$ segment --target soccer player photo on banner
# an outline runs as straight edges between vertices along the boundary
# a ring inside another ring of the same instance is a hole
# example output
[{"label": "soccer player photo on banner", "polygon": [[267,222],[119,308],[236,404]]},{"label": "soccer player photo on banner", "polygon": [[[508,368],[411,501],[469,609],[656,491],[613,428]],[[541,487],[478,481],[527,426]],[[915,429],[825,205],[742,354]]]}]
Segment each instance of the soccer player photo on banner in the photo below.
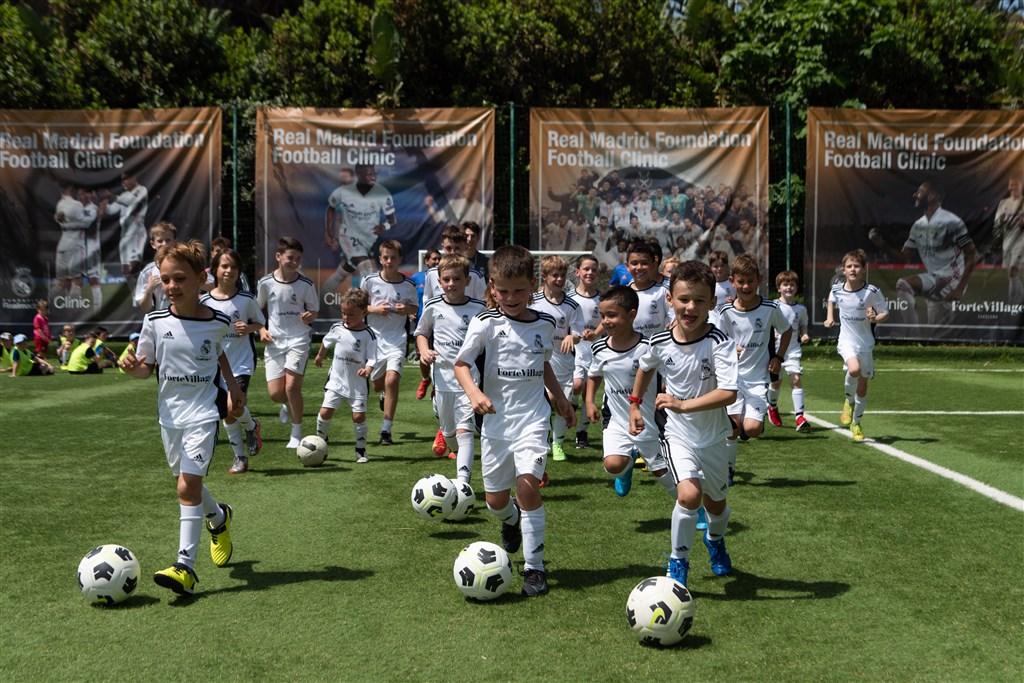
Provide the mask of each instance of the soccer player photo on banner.
[{"label": "soccer player photo on banner", "polygon": [[727,109],[657,110],[559,109],[534,108],[531,112],[531,245],[545,251],[587,251],[596,255],[602,271],[615,269],[625,258],[626,244],[638,238],[657,241],[664,257],[707,260],[711,252],[724,252],[730,260],[739,253],[753,253],[767,272],[768,144],[768,116],[765,107]]},{"label": "soccer player photo on banner", "polygon": [[402,245],[402,270],[407,275],[418,269],[418,250],[438,248],[445,225],[473,222],[480,226],[480,249],[490,248],[493,225],[493,156],[494,110],[474,109],[359,110],[355,109],[265,109],[258,111],[256,188],[257,220],[257,269],[261,274],[275,269],[274,252],[281,235],[297,238],[304,246],[303,273],[316,284],[322,306],[317,329],[340,317],[340,294],[381,269],[377,260],[379,244],[394,239]]},{"label": "soccer player photo on banner", "polygon": [[151,295],[146,266],[153,260],[155,247],[167,240],[199,239],[206,244],[220,232],[221,110],[213,107],[184,109],[68,111],[0,110],[0,223],[5,248],[0,253],[0,321],[9,329],[30,331],[38,300],[47,300],[51,324],[104,325],[113,336],[125,336],[139,328],[144,313],[153,307],[140,306],[138,292]]},{"label": "soccer player photo on banner", "polygon": [[881,289],[891,313],[888,322],[875,330],[879,337],[902,339],[1024,342],[1024,116],[1020,111],[887,111],[810,108],[808,114],[805,264],[810,325],[822,334],[830,286],[841,281],[841,257],[850,250],[863,249],[867,257],[867,283]]}]

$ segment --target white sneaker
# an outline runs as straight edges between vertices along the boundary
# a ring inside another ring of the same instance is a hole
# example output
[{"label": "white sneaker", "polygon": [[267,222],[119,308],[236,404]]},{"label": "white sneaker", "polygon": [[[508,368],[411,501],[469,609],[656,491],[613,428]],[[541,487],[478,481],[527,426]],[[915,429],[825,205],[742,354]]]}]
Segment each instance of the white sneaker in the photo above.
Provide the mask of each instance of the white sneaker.
[{"label": "white sneaker", "polygon": [[283,424],[288,424],[290,421],[290,416],[288,406],[283,404],[280,411],[279,416],[279,421]]},{"label": "white sneaker", "polygon": [[301,439],[297,438],[293,436],[289,440],[285,448],[292,449],[297,449],[301,443]]}]

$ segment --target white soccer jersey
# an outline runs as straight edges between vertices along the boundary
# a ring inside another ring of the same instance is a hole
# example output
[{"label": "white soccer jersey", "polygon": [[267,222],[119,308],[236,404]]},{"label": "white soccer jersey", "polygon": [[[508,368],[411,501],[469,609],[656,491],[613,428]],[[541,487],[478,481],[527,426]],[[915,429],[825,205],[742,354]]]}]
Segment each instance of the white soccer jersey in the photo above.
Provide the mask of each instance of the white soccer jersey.
[{"label": "white soccer jersey", "polygon": [[[806,307],[801,303],[788,304],[779,299],[774,301],[790,322],[793,333],[785,356],[785,360],[799,360],[802,356],[800,337],[801,330],[806,329],[809,321],[808,313]],[[781,333],[776,335],[776,343]]]},{"label": "white soccer jersey", "polygon": [[535,292],[530,307],[537,312],[548,314],[555,322],[555,332],[553,338],[553,352],[550,362],[552,369],[559,381],[564,384],[571,381],[574,368],[574,355],[568,354],[563,354],[560,350],[563,340],[572,334],[581,334],[584,328],[584,322],[582,312],[578,303],[569,296],[563,296],[561,303],[556,303],[547,298],[543,292]]},{"label": "white soccer jersey", "polygon": [[[470,298],[464,303],[456,305],[450,304],[442,297],[436,297],[426,302],[416,328],[415,335],[433,338],[433,349],[439,354],[433,365],[433,380],[437,391],[462,392],[461,387],[454,376],[454,365],[464,341],[470,321],[477,315],[487,309],[486,303],[480,300]],[[470,366],[474,381],[478,381],[478,374],[475,366]]]},{"label": "white soccer jersey", "polygon": [[[589,297],[579,293],[577,290],[573,289],[566,294],[571,298],[579,305],[584,325],[583,329],[593,331],[600,325],[600,309],[599,311],[600,297],[599,293]],[[576,354],[578,358],[581,354],[588,355],[595,340],[585,340],[581,339],[576,346]]]},{"label": "white soccer jersey", "polygon": [[674,320],[674,312],[669,306],[667,300],[668,291],[659,281],[642,290],[635,290],[639,299],[639,305],[637,315],[634,321],[634,330],[647,337],[651,337],[656,334],[665,330],[668,323]]},{"label": "white soccer jersey", "polygon": [[[630,424],[629,418],[630,406],[628,398],[632,393],[636,375],[640,366],[639,361],[645,355],[649,353],[650,345],[646,338],[642,338],[630,349],[616,350],[609,347],[607,338],[594,342],[592,349],[593,359],[588,372],[590,377],[604,378],[604,393],[605,401],[611,412],[611,420],[628,433]],[[655,405],[658,387],[656,381],[651,381],[640,408],[645,424],[655,426]],[[651,434],[644,434],[645,439]]]},{"label": "white soccer jersey", "polygon": [[367,379],[358,375],[358,371],[364,367],[376,365],[376,336],[370,328],[350,329],[340,322],[334,324],[322,340],[323,346],[328,349],[334,348],[333,359],[325,388],[349,399],[350,403],[358,403],[359,398],[365,398],[368,394]]},{"label": "white soccer jersey", "polygon": [[297,275],[296,279],[290,282],[279,281],[272,272],[259,280],[257,287],[257,302],[260,308],[267,310],[268,331],[274,339],[285,339],[310,338],[312,328],[301,321],[300,316],[305,311],[319,312],[319,299],[312,281],[301,275]]},{"label": "white soccer jersey", "polygon": [[[155,261],[151,261],[144,266],[136,282],[134,293],[134,298],[136,305],[141,305],[145,292],[146,287],[151,277],[161,278],[158,266]],[[168,308],[170,304],[161,287],[159,286],[150,293],[153,300],[153,306],[151,310],[155,310]]]},{"label": "white soccer jersey", "polygon": [[230,332],[230,320],[215,310],[211,319],[180,318],[167,309],[149,313],[145,316],[137,345],[136,355],[145,357],[146,365],[155,366],[158,379],[158,413],[160,426],[171,428],[184,428],[220,419],[217,394],[226,391],[222,385],[218,362],[224,336]]},{"label": "white soccer jersey", "polygon": [[[438,297],[443,295],[443,291],[440,285],[439,279],[439,275],[437,267],[432,267],[427,270],[424,277],[423,301]],[[471,268],[469,274],[469,279],[465,291],[466,296],[475,299],[484,300],[486,291],[486,284],[481,274],[478,270]]]},{"label": "white soccer jersey", "polygon": [[958,285],[965,273],[965,260],[964,249],[972,240],[963,221],[956,215],[939,207],[930,219],[923,215],[914,223],[903,249],[916,249],[925,268],[936,280],[936,290],[942,290],[946,284]]},{"label": "white soccer jersey", "polygon": [[256,356],[255,335],[251,334],[241,336],[235,333],[234,324],[241,321],[247,324],[258,323],[266,325],[266,321],[254,295],[240,290],[234,296],[226,299],[219,299],[208,293],[200,297],[201,303],[226,315],[231,321],[231,332],[225,336],[223,343],[225,355],[235,376],[252,376],[256,367]]},{"label": "white soccer jersey", "polygon": [[[657,370],[665,380],[666,392],[679,399],[685,400],[705,395],[716,389],[738,390],[736,344],[723,332],[712,325],[709,332],[700,339],[692,342],[680,342],[675,340],[671,331],[664,331],[650,338],[650,351],[640,359],[641,370]],[[732,432],[732,423],[724,407],[713,410],[706,410],[683,414],[667,411],[666,435],[672,439],[688,444],[694,448],[703,448],[727,438]],[[657,429],[652,423],[646,423],[645,429]]]},{"label": "white soccer jersey", "polygon": [[63,196],[56,206],[55,217],[63,232],[61,238],[62,244],[66,238],[73,241],[73,247],[84,247],[84,231],[92,225],[97,215],[97,207],[91,203],[87,206],[72,197]]},{"label": "white soccer jersey", "polygon": [[481,433],[483,437],[512,440],[540,436],[546,439],[549,431],[551,407],[547,400],[544,383],[544,365],[552,355],[555,320],[546,314],[527,310],[538,317],[533,320],[515,320],[493,309],[482,312],[471,320],[457,360],[473,365],[480,354],[484,352],[483,390],[494,406],[495,414],[484,415]]},{"label": "white soccer jersey", "polygon": [[131,190],[126,190],[120,193],[113,202],[107,205],[106,211],[107,215],[119,215],[120,225],[124,228],[134,223],[143,224],[148,207],[148,189],[141,185],[137,185]]},{"label": "white soccer jersey", "polygon": [[[400,280],[394,281],[386,280],[379,272],[362,279],[359,288],[368,293],[370,306],[404,303],[409,311],[418,310],[416,284],[409,278],[399,275]],[[368,314],[367,319],[369,325],[381,343],[392,345],[406,344],[406,327],[408,316],[393,313],[389,315]]]},{"label": "white soccer jersey", "polygon": [[791,328],[790,322],[774,301],[762,298],[758,306],[748,311],[742,311],[735,307],[735,301],[718,307],[718,321],[716,325],[734,340],[739,354],[738,365],[740,378],[746,381],[768,381],[769,376],[768,367],[770,343],[774,329],[781,334]]},{"label": "white soccer jersey", "polygon": [[837,319],[840,325],[839,343],[847,345],[856,353],[874,348],[875,342],[870,323],[867,319],[867,310],[870,306],[880,315],[888,312],[887,304],[881,291],[874,285],[866,284],[854,292],[845,290],[845,283],[832,285],[827,301],[834,303],[838,311]]},{"label": "white soccer jersey", "polygon": [[338,232],[339,240],[346,235],[357,248],[361,247],[359,255],[367,254],[377,238],[374,229],[381,224],[387,226],[387,218],[395,213],[394,201],[390,192],[380,184],[374,184],[365,195],[357,189],[356,183],[338,186],[328,198],[328,204],[341,214]]},{"label": "white soccer jersey", "polygon": [[728,301],[736,298],[736,292],[735,288],[730,281],[727,279],[722,281],[716,281],[715,289],[716,305],[719,307],[729,302]]}]

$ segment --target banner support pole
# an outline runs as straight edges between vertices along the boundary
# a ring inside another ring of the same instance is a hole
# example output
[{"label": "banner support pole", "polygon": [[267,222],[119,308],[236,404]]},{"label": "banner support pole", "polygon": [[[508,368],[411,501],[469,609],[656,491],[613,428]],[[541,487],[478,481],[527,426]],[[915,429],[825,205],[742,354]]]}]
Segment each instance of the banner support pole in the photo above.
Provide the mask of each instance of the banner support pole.
[{"label": "banner support pole", "polygon": [[786,258],[786,270],[791,270],[791,238],[792,216],[791,179],[791,103],[787,100],[785,108],[785,134],[786,138],[785,151],[786,177],[785,181],[786,195],[786,236],[785,240]]},{"label": "banner support pole", "polygon": [[235,249],[239,249],[238,238],[238,155],[237,151],[238,141],[238,104],[237,99],[232,104],[232,216],[233,232],[232,241]]},{"label": "banner support pole", "polygon": [[509,140],[509,192],[510,190],[509,205],[510,237],[509,244],[515,244],[515,199],[514,195],[515,177],[515,111],[513,102],[507,102],[510,111]]}]

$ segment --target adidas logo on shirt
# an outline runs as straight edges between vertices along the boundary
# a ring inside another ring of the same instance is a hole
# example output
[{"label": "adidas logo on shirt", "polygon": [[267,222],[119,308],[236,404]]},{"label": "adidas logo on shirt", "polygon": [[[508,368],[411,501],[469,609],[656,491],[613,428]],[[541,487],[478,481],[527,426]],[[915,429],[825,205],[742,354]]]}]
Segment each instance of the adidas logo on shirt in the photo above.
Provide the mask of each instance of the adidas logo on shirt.
[{"label": "adidas logo on shirt", "polygon": [[673,359],[671,357],[666,361],[666,365],[673,365],[675,364]]},{"label": "adidas logo on shirt", "polygon": [[499,339],[500,338],[507,338],[507,332],[504,330],[500,330],[498,334]]},{"label": "adidas logo on shirt", "polygon": [[163,336],[162,338],[165,339],[174,339],[174,337],[171,331],[167,331]]}]

